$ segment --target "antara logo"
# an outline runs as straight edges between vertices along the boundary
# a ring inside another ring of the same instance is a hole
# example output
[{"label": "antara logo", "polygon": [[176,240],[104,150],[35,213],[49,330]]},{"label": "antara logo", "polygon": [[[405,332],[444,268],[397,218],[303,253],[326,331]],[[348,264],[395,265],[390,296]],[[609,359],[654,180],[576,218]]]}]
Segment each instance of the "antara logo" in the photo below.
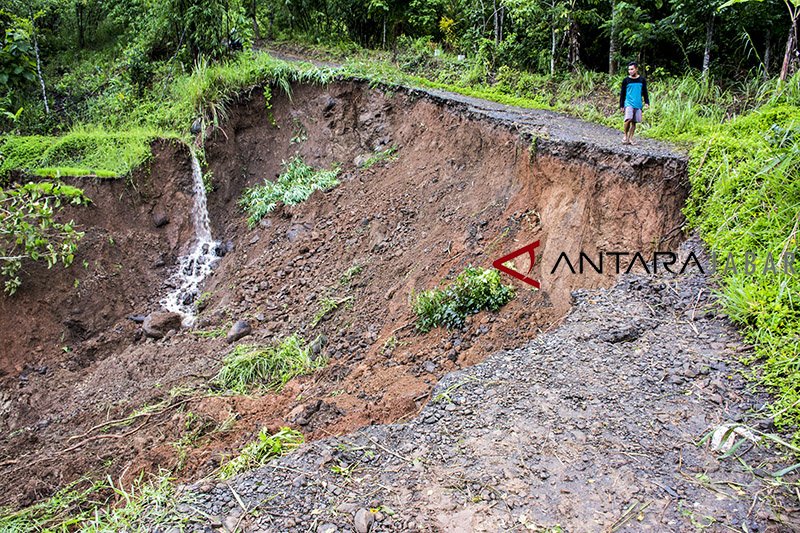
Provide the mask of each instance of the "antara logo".
[{"label": "antara logo", "polygon": [[[541,289],[539,281],[533,279],[528,276],[533,269],[535,262],[535,249],[541,244],[538,240],[506,255],[496,260],[492,263],[493,267],[518,279],[538,289]],[[525,274],[519,272],[504,265],[507,262],[527,253],[528,254],[530,266]]]}]

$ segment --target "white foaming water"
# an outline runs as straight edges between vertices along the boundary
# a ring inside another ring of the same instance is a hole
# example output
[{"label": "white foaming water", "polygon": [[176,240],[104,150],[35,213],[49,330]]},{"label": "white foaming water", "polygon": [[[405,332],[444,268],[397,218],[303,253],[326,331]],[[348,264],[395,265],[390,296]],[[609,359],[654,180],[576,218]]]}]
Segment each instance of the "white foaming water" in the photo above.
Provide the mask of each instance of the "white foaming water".
[{"label": "white foaming water", "polygon": [[193,244],[189,254],[180,258],[178,264],[178,270],[169,278],[169,283],[176,288],[161,301],[162,306],[169,311],[180,313],[183,317],[184,326],[190,326],[195,320],[195,308],[194,303],[199,295],[199,287],[202,282],[211,271],[218,258],[217,247],[218,243],[214,241],[211,233],[206,194],[199,162],[193,150],[191,156],[194,202],[192,213],[195,235]]}]

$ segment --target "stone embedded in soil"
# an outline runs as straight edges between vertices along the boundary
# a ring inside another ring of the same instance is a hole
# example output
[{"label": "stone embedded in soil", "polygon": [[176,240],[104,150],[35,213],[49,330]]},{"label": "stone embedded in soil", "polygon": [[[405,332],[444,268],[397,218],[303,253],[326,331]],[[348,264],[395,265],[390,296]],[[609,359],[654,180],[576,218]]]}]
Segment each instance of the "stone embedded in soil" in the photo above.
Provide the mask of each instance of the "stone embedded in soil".
[{"label": "stone embedded in soil", "polygon": [[227,334],[226,338],[226,342],[232,343],[248,335],[252,332],[252,328],[248,322],[244,320],[237,320],[233,325]]},{"label": "stone embedded in soil", "polygon": [[169,331],[180,329],[182,324],[182,317],[179,313],[169,312],[154,312],[147,316],[144,320],[142,325],[142,329],[145,335],[150,338],[159,339],[163,338]]},{"label": "stone embedded in soil", "polygon": [[167,214],[162,211],[158,211],[153,214],[152,219],[153,223],[156,228],[160,228],[168,224],[170,220]]},{"label": "stone embedded in soil", "polygon": [[366,509],[362,508],[356,512],[354,519],[354,526],[357,533],[368,533],[370,530],[374,521],[374,515]]}]

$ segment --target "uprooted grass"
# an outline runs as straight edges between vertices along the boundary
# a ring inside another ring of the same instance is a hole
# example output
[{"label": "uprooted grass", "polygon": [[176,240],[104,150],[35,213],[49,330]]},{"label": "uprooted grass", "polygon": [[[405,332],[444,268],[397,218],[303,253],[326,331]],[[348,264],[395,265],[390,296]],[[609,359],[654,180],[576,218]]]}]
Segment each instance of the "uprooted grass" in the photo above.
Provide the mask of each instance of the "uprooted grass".
[{"label": "uprooted grass", "polygon": [[79,479],[60,490],[49,499],[18,511],[0,510],[0,531],[11,533],[26,533],[32,531],[81,531],[90,533],[112,531],[141,531],[154,528],[174,514],[175,508],[182,501],[176,497],[171,478],[163,472],[146,478],[142,474],[128,490],[116,485],[109,479],[101,480]]},{"label": "uprooted grass", "polygon": [[272,459],[286,454],[304,443],[304,436],[301,432],[284,427],[274,434],[270,434],[266,428],[261,429],[257,439],[244,447],[238,456],[229,461],[220,468],[219,477],[223,479],[229,478],[239,473],[262,466]]},{"label": "uprooted grass", "polygon": [[315,191],[325,191],[339,184],[337,177],[340,171],[338,167],[328,170],[317,170],[308,165],[298,156],[283,164],[284,170],[275,182],[265,180],[264,184],[245,189],[238,203],[248,215],[248,224],[252,228],[265,216],[274,210],[281,203],[288,205],[295,205],[304,201]]},{"label": "uprooted grass", "polygon": [[503,285],[498,270],[475,267],[466,267],[452,283],[443,288],[424,291],[415,296],[412,308],[417,317],[417,329],[422,332],[427,332],[435,327],[444,326],[451,328],[458,328],[463,326],[467,316],[486,310],[496,311],[514,297],[514,290],[512,286]]},{"label": "uprooted grass", "polygon": [[238,394],[246,394],[255,389],[263,389],[278,392],[292,378],[309,373],[325,365],[326,361],[322,356],[313,358],[311,350],[300,336],[293,334],[276,345],[261,345],[245,344],[239,345],[225,358],[223,366],[213,382],[214,387]]}]

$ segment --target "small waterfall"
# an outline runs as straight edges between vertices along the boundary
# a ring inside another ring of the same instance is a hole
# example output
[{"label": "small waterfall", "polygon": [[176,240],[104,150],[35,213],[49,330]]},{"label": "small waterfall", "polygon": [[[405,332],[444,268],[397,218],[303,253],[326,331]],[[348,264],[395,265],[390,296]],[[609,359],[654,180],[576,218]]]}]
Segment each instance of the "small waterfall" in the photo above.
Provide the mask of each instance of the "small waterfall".
[{"label": "small waterfall", "polygon": [[199,295],[199,287],[202,282],[211,271],[219,256],[217,249],[219,244],[213,240],[207,207],[207,200],[202,173],[198,159],[192,149],[191,156],[194,202],[192,214],[195,235],[193,244],[189,254],[180,258],[177,271],[170,277],[168,283],[176,288],[161,301],[162,306],[169,311],[176,312],[183,315],[183,322],[185,326],[189,326],[194,322],[195,314],[194,302]]}]

